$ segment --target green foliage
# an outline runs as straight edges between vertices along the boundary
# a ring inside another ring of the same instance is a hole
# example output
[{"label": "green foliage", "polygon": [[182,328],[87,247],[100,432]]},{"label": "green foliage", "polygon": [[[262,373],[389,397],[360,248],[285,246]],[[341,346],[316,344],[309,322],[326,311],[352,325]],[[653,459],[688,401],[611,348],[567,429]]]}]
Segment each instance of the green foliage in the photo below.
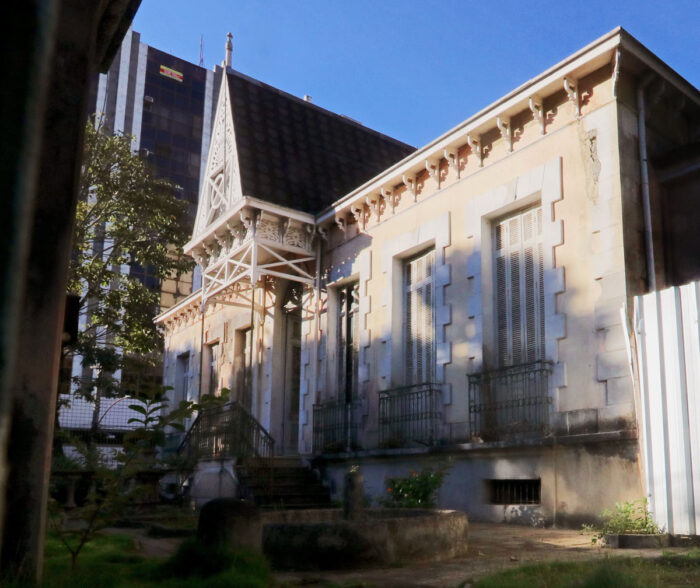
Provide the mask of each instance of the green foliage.
[{"label": "green foliage", "polygon": [[[176,186],[151,176],[144,160],[132,153],[130,137],[106,135],[89,122],[86,126],[84,157],[80,181],[74,240],[74,253],[70,264],[68,290],[80,296],[81,309],[88,312],[87,328],[80,333],[77,342],[65,351],[82,355],[84,366],[95,368],[96,376],[80,383],[85,396],[90,397],[95,389],[102,395],[112,395],[125,392],[111,375],[124,366],[124,357],[133,356],[132,362],[140,363],[144,372],[153,366],[153,358],[147,355],[160,348],[160,336],[153,322],[160,298],[158,282],[189,270],[193,264],[182,255],[182,247],[189,237],[185,223],[186,205],[175,197]],[[144,284],[135,276],[146,271],[153,279],[151,284]]]},{"label": "green foliage", "polygon": [[[49,526],[71,556],[72,568],[76,567],[79,556],[86,545],[95,538],[96,533],[123,515],[125,509],[147,493],[148,488],[134,483],[141,473],[157,470],[163,465],[159,456],[159,449],[165,444],[167,428],[182,428],[181,421],[190,416],[199,406],[191,402],[182,402],[175,410],[167,412],[168,402],[165,394],[169,388],[163,386],[143,391],[138,399],[143,404],[134,404],[129,407],[141,416],[130,419],[129,423],[141,425],[124,436],[123,447],[114,457],[117,465],[107,463],[103,452],[93,443],[77,438],[70,440],[78,456],[68,461],[72,468],[78,467],[83,470],[91,483],[86,497],[80,506],[67,512],[52,500],[49,504]],[[58,467],[66,460],[56,457]]]},{"label": "green foliage", "polygon": [[445,470],[433,470],[428,468],[419,473],[413,470],[409,470],[409,475],[405,477],[389,478],[387,485],[387,495],[380,501],[383,506],[388,507],[413,508],[431,508],[435,506],[436,495],[444,480]]},{"label": "green foliage", "polygon": [[182,543],[175,554],[162,566],[162,577],[179,578],[210,578],[232,569],[236,570],[244,575],[265,578],[269,576],[269,568],[267,563],[261,555],[249,550],[233,550],[220,545],[205,545],[195,538],[191,538]]},{"label": "green foliage", "polygon": [[[220,587],[263,588],[271,584],[271,575],[268,565],[262,556],[248,552],[230,552],[227,556],[228,565],[212,575],[203,576],[185,573],[181,576],[173,573],[173,562],[183,550],[165,562],[145,558],[137,552],[132,538],[126,535],[98,535],[85,547],[80,568],[71,570],[69,561],[59,539],[50,534],[46,541],[45,559],[44,586],[48,588],[145,588],[161,586],[171,588],[216,588]],[[200,552],[199,560],[207,558],[210,554]],[[184,562],[184,568],[189,563],[196,567],[200,562]],[[192,554],[192,550],[184,552]]]},{"label": "green foliage", "polygon": [[614,512],[607,509],[603,510],[600,515],[602,522],[600,526],[584,524],[581,529],[585,532],[594,533],[593,542],[600,540],[603,536],[613,534],[657,534],[662,532],[651,516],[648,510],[648,503],[646,499],[621,503],[616,503]]},{"label": "green foliage", "polygon": [[488,576],[473,584],[473,588],[664,588],[668,586],[700,586],[700,557],[665,556],[657,559],[617,557],[594,561],[545,563],[520,567]]}]

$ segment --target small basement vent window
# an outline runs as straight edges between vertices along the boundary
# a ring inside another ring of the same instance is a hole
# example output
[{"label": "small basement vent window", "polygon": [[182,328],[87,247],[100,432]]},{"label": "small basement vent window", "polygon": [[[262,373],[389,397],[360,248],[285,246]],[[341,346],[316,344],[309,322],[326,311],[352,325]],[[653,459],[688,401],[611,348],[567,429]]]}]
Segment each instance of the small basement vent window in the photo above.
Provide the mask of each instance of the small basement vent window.
[{"label": "small basement vent window", "polygon": [[499,505],[516,504],[540,504],[541,500],[541,479],[497,479],[487,481],[489,493],[489,499],[491,504]]}]

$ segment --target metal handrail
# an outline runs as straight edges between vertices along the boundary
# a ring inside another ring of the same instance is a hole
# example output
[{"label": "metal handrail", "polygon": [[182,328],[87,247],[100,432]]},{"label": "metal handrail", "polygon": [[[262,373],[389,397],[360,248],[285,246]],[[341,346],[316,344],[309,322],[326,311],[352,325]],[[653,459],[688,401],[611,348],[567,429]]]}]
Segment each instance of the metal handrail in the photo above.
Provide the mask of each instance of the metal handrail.
[{"label": "metal handrail", "polygon": [[261,424],[239,402],[234,402],[221,407],[202,409],[177,450],[179,454],[187,453],[191,457],[196,459],[209,458],[258,457],[269,458],[274,454],[274,440]]}]

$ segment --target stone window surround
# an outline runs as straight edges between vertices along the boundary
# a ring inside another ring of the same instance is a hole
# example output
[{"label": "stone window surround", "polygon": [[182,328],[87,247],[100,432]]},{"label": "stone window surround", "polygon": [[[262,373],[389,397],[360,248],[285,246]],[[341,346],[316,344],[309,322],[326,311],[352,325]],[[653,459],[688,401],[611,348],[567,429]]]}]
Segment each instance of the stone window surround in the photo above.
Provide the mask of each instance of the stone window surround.
[{"label": "stone window surround", "polygon": [[[472,252],[467,259],[466,274],[468,282],[467,313],[469,324],[467,340],[470,372],[475,373],[484,369],[484,350],[495,355],[495,307],[492,276],[493,272],[492,223],[496,220],[518,210],[540,203],[543,211],[543,246],[545,325],[545,359],[554,362],[554,371],[550,387],[553,391],[566,385],[565,365],[558,361],[558,340],[566,336],[565,315],[556,312],[556,295],[565,291],[564,268],[555,266],[555,248],[563,243],[563,221],[554,218],[554,203],[562,199],[562,158],[557,157],[502,185],[470,200],[466,207],[467,238],[472,240]],[[553,394],[554,405],[552,409],[556,410],[557,394]]]},{"label": "stone window surround", "polygon": [[435,335],[435,379],[443,387],[443,402],[447,404],[451,403],[451,386],[445,380],[445,366],[451,362],[451,342],[446,339],[446,327],[451,321],[451,305],[445,303],[444,289],[451,283],[451,266],[446,261],[445,249],[451,244],[450,229],[450,211],[445,213],[420,225],[413,230],[402,234],[384,243],[382,250],[382,271],[385,275],[385,285],[382,295],[382,305],[385,309],[385,318],[381,340],[385,348],[379,371],[379,388],[383,390],[402,385],[404,381],[398,381],[397,375],[402,373],[401,366],[403,362],[403,287],[403,270],[405,260],[431,247],[435,247],[435,267],[434,271],[435,297],[434,317]]}]

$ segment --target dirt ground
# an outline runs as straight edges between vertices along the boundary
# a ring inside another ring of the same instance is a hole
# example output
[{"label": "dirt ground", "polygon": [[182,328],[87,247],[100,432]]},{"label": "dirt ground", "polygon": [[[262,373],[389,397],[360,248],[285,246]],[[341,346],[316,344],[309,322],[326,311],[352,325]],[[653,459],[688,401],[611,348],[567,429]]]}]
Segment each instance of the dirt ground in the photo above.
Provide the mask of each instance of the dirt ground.
[{"label": "dirt ground", "polygon": [[[591,544],[591,534],[583,534],[575,530],[533,528],[513,525],[482,523],[470,523],[469,552],[466,557],[435,563],[413,563],[387,568],[338,571],[298,572],[282,572],[274,574],[278,587],[292,588],[296,586],[321,587],[330,584],[384,588],[444,587],[451,588],[466,584],[492,573],[527,564],[551,561],[572,561],[611,557],[660,557],[662,549],[629,550],[604,549]],[[144,556],[163,558],[173,554],[182,539],[174,538],[149,538],[140,529],[111,529],[107,532],[132,534],[138,549]],[[663,551],[683,553],[689,550],[681,548],[667,548]]]},{"label": "dirt ground", "polygon": [[[329,572],[302,572],[279,573],[275,576],[281,586],[322,586],[332,583],[343,585],[355,585],[398,588],[429,587],[456,587],[490,574],[518,566],[548,561],[571,561],[610,557],[629,556],[657,557],[662,555],[662,549],[628,550],[604,549],[591,544],[592,535],[573,530],[546,529],[500,524],[470,523],[469,553],[466,557],[437,563],[413,564],[385,569],[371,569]],[[665,552],[687,552],[687,549],[669,548]]]}]

